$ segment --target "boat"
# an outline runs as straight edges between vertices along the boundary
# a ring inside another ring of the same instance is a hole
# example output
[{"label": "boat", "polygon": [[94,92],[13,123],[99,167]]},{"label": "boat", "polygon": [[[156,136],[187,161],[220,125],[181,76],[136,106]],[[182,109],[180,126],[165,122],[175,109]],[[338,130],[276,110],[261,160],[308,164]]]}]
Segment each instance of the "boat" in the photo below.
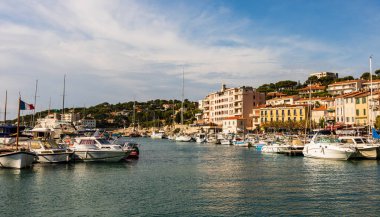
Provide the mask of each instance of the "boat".
[{"label": "boat", "polygon": [[151,138],[154,139],[162,139],[164,137],[164,133],[160,132],[157,132],[153,131],[151,135]]},{"label": "boat", "polygon": [[196,143],[202,143],[206,142],[206,134],[204,133],[200,133],[196,134],[196,139],[195,137]]},{"label": "boat", "polygon": [[192,141],[192,137],[189,136],[184,134],[180,134],[176,136],[175,139],[176,142],[190,142]]},{"label": "boat", "polygon": [[373,159],[377,159],[378,155],[377,154],[379,146],[374,144],[369,143],[366,138],[357,136],[343,136],[338,138],[342,143],[351,145],[351,146],[357,150],[357,152],[355,156],[352,157],[354,158],[358,158]]},{"label": "boat", "polygon": [[137,143],[128,139],[127,137],[120,137],[116,139],[111,143],[114,144],[119,145],[126,154],[127,155],[123,158],[126,159],[138,159],[139,157],[140,152],[139,147],[140,145]]},{"label": "boat", "polygon": [[76,138],[74,144],[70,149],[74,151],[74,156],[75,160],[84,161],[92,161],[113,162],[117,162],[126,157],[127,153],[118,145],[112,144],[107,140],[103,138],[98,138],[91,136],[93,137],[80,137]]},{"label": "boat", "polygon": [[303,156],[310,158],[332,159],[335,160],[347,160],[353,157],[356,153],[356,149],[349,145],[342,143],[336,138],[329,135],[323,135],[316,133],[311,140],[310,143],[305,144],[303,151]]},{"label": "boat", "polygon": [[36,155],[36,154],[26,150],[15,150],[17,151],[10,149],[1,149],[0,152],[0,167],[5,168],[10,168],[19,169],[31,167],[35,159]]},{"label": "boat", "polygon": [[72,157],[74,152],[61,145],[57,144],[56,141],[50,138],[50,134],[51,130],[47,128],[35,128],[30,131],[33,133],[33,139],[28,142],[30,150],[36,154],[36,161],[40,163],[66,163],[70,161]]}]

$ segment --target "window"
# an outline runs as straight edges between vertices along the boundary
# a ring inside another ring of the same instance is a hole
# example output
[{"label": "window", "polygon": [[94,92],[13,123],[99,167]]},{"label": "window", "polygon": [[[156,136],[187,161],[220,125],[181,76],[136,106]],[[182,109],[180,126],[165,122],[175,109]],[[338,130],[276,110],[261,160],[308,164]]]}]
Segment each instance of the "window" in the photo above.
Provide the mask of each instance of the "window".
[{"label": "window", "polygon": [[293,120],[296,121],[296,117],[294,117]]},{"label": "window", "polygon": [[363,109],[363,115],[366,115],[366,109]]},{"label": "window", "polygon": [[264,111],[261,111],[261,115],[263,116],[264,115]]},{"label": "window", "polygon": [[271,109],[270,113],[271,117],[273,115],[273,111]]},{"label": "window", "polygon": [[352,117],[352,122],[354,122],[354,117]]},{"label": "window", "polygon": [[272,119],[271,117],[270,122],[273,122],[273,118]]},{"label": "window", "polygon": [[300,117],[300,121],[302,121],[302,117]]},{"label": "window", "polygon": [[288,117],[288,121],[290,121],[290,117]]},{"label": "window", "polygon": [[349,122],[349,117],[346,117],[346,122]]},{"label": "window", "polygon": [[365,104],[366,102],[366,98],[364,96],[362,99],[362,103]]},{"label": "window", "polygon": [[276,115],[278,115],[278,110],[276,110]]},{"label": "window", "polygon": [[360,98],[356,98],[356,104],[359,104],[360,102]]},{"label": "window", "polygon": [[265,117],[267,115],[267,111],[265,111]]},{"label": "window", "polygon": [[359,116],[360,115],[359,110],[360,109],[356,109],[356,115]]},{"label": "window", "polygon": [[302,115],[302,109],[300,109],[300,115]]},{"label": "window", "polygon": [[288,114],[290,117],[290,110],[288,110]]},{"label": "window", "polygon": [[284,117],[285,113],[284,110],[282,110],[282,114]]},{"label": "window", "polygon": [[296,109],[294,109],[293,112],[294,116],[296,116]]}]

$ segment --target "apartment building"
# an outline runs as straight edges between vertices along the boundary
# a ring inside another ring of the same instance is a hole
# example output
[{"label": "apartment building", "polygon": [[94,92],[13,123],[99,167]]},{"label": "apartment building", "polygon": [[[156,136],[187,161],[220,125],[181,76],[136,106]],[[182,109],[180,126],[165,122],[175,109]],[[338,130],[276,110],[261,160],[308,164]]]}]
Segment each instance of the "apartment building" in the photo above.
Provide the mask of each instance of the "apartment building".
[{"label": "apartment building", "polygon": [[334,99],[330,97],[315,97],[311,98],[302,98],[295,101],[294,104],[297,105],[310,104],[315,106],[319,106],[321,105],[326,106],[332,101],[334,101]]},{"label": "apartment building", "polygon": [[373,91],[377,91],[380,90],[380,80],[373,80],[372,83],[372,85],[370,81],[368,81],[363,83],[363,89],[366,90],[370,90],[371,88],[371,86]]},{"label": "apartment building", "polygon": [[346,81],[336,82],[327,86],[327,92],[333,96],[337,96],[340,95],[357,91],[361,90],[363,86],[364,80],[349,80],[351,81]]},{"label": "apartment building", "polygon": [[306,117],[308,113],[308,106],[306,105],[282,105],[274,106],[266,105],[268,106],[253,109],[253,113],[254,112],[259,109],[260,113],[259,122],[260,124],[268,122],[275,122],[282,121],[280,122],[293,121],[299,121],[306,120]]},{"label": "apartment building", "polygon": [[240,116],[236,116],[234,117],[229,117],[224,119],[223,122],[223,128],[222,126],[223,133],[235,133],[235,134],[244,132],[245,127],[245,123],[244,118],[243,120]]},{"label": "apartment building", "polygon": [[323,77],[327,77],[338,78],[338,73],[328,72],[318,72],[314,73],[311,73],[310,76],[315,76],[319,79]]},{"label": "apartment building", "polygon": [[299,92],[299,96],[304,97],[308,97],[309,95],[313,95],[324,92],[326,88],[325,86],[315,85],[311,85],[306,87],[305,87],[298,90]]},{"label": "apartment building", "polygon": [[294,105],[296,100],[298,100],[301,98],[297,95],[292,95],[294,96],[286,96],[278,97],[271,99],[267,100],[265,104],[268,105],[274,106],[281,105]]},{"label": "apartment building", "polygon": [[369,92],[365,92],[355,96],[355,108],[356,114],[355,121],[356,125],[361,126],[366,126],[368,123],[369,118],[369,114],[368,97],[370,94]]},{"label": "apartment building", "polygon": [[250,112],[251,114],[253,108],[259,105],[265,104],[265,94],[257,92],[254,88],[245,86],[236,88],[227,88],[226,85],[222,85],[222,90],[208,94],[202,101],[199,108],[203,111],[203,119],[204,123],[213,123],[222,126],[223,120],[229,117],[235,116],[239,116],[245,120],[245,125],[247,128],[252,127],[252,119],[249,118]]}]

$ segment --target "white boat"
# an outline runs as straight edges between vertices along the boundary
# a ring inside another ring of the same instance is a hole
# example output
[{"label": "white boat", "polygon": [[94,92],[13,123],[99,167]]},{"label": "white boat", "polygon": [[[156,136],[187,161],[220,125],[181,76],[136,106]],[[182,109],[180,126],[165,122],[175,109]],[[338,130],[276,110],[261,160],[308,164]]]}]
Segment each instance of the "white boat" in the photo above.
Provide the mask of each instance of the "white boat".
[{"label": "white boat", "polygon": [[232,145],[232,141],[230,139],[226,138],[225,139],[221,139],[220,142],[221,145]]},{"label": "white boat", "polygon": [[261,147],[261,152],[264,153],[283,153],[290,149],[288,145],[286,145],[278,143],[271,142],[267,142],[264,146]]},{"label": "white boat", "polygon": [[243,140],[235,140],[233,142],[232,140],[232,144],[235,146],[244,147],[251,147],[251,143],[249,141]]},{"label": "white boat", "polygon": [[357,158],[376,159],[377,159],[378,155],[377,154],[378,151],[377,150],[379,146],[369,143],[366,138],[357,136],[343,136],[338,139],[343,143],[351,145],[351,146],[357,150],[357,154],[354,156],[352,157]]},{"label": "white boat", "polygon": [[27,141],[31,151],[37,155],[36,161],[40,163],[61,163],[70,161],[74,151],[69,150],[61,145],[58,144],[52,139],[50,137],[51,130],[48,128],[35,128],[31,130],[31,131],[35,139]]},{"label": "white boat", "polygon": [[196,136],[195,141],[196,139],[196,143],[202,143],[206,142],[206,134],[204,133],[198,133]]},{"label": "white boat", "polygon": [[175,141],[180,142],[190,142],[192,139],[193,138],[187,135],[182,134],[177,136],[176,135]]},{"label": "white boat", "polygon": [[303,155],[306,157],[313,158],[331,159],[338,160],[348,160],[356,154],[356,150],[348,145],[342,143],[337,139],[327,135],[321,135],[318,133],[313,136],[310,143],[305,144],[303,151]]},{"label": "white boat", "polygon": [[164,135],[165,134],[161,132],[157,132],[153,131],[151,135],[151,138],[154,139],[162,139]]},{"label": "white boat", "polygon": [[34,161],[36,156],[34,153],[27,151],[15,151],[6,149],[2,149],[1,151],[0,149],[0,167],[7,168],[12,168],[19,169],[31,167]]},{"label": "white boat", "polygon": [[108,140],[100,138],[92,137],[78,137],[71,148],[74,152],[75,160],[90,161],[116,162],[117,162],[126,157],[126,153],[123,150],[119,145],[111,144]]}]

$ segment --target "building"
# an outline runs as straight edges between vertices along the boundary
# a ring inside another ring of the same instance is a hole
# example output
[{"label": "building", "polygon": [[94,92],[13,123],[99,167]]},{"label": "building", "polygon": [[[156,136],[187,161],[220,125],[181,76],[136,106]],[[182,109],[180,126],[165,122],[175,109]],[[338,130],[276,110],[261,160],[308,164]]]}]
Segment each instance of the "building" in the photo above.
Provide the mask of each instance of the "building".
[{"label": "building", "polygon": [[279,105],[294,105],[296,100],[300,99],[301,98],[297,95],[292,95],[294,96],[289,96],[277,97],[266,101],[266,105],[276,106]]},{"label": "building", "polygon": [[233,133],[235,134],[244,132],[245,126],[244,122],[245,124],[244,118],[243,120],[240,116],[237,116],[233,117],[229,117],[224,119],[223,122],[223,133]]},{"label": "building", "polygon": [[328,115],[327,107],[325,106],[320,106],[320,107],[312,109],[311,116],[312,121],[318,124],[319,123],[322,121],[326,122],[326,118]]},{"label": "building", "polygon": [[361,90],[363,86],[364,80],[348,80],[350,81],[346,81],[336,82],[327,86],[327,92],[333,96],[335,96],[353,92]]},{"label": "building", "polygon": [[355,112],[356,110],[355,124],[358,126],[365,126],[368,124],[369,120],[369,116],[368,96],[371,94],[368,92],[364,92],[355,96]]},{"label": "building", "polygon": [[315,85],[310,85],[304,88],[302,88],[298,90],[299,92],[299,96],[304,97],[306,97],[310,95],[314,95],[319,93],[323,93],[324,92],[326,88],[325,86]]},{"label": "building", "polygon": [[66,113],[62,115],[61,116],[61,120],[67,122],[74,122],[79,120],[80,118],[80,113]]},{"label": "building", "polygon": [[315,72],[317,73],[312,73],[311,72],[310,77],[312,76],[316,76],[319,79],[323,77],[330,77],[335,79],[338,78],[338,73],[326,72]]},{"label": "building", "polygon": [[259,113],[260,117],[260,126],[264,123],[270,122],[274,122],[299,121],[306,120],[306,118],[308,110],[308,106],[306,105],[286,105],[270,106],[271,105],[257,109],[261,112]]},{"label": "building", "polygon": [[371,82],[369,81],[363,83],[363,89],[366,90],[370,90],[371,88],[371,85],[372,87],[373,92],[374,91],[376,91],[380,90],[380,80],[373,80],[372,83],[372,85],[371,84]]},{"label": "building", "polygon": [[96,120],[94,119],[83,119],[78,121],[79,123],[82,127],[83,128],[93,129],[96,128]]},{"label": "building", "polygon": [[302,98],[295,101],[294,104],[297,105],[309,104],[314,106],[319,107],[320,105],[327,106],[329,102],[334,101],[334,99],[330,97],[315,97],[311,98]]},{"label": "building", "polygon": [[214,124],[222,126],[224,119],[235,116],[241,116],[241,118],[245,120],[245,127],[252,127],[252,122],[249,116],[253,108],[259,105],[265,104],[265,94],[257,92],[255,88],[245,86],[237,88],[227,88],[226,85],[222,85],[222,89],[216,92],[208,94],[202,101],[199,105],[201,110],[203,110],[203,119],[205,124]]}]

